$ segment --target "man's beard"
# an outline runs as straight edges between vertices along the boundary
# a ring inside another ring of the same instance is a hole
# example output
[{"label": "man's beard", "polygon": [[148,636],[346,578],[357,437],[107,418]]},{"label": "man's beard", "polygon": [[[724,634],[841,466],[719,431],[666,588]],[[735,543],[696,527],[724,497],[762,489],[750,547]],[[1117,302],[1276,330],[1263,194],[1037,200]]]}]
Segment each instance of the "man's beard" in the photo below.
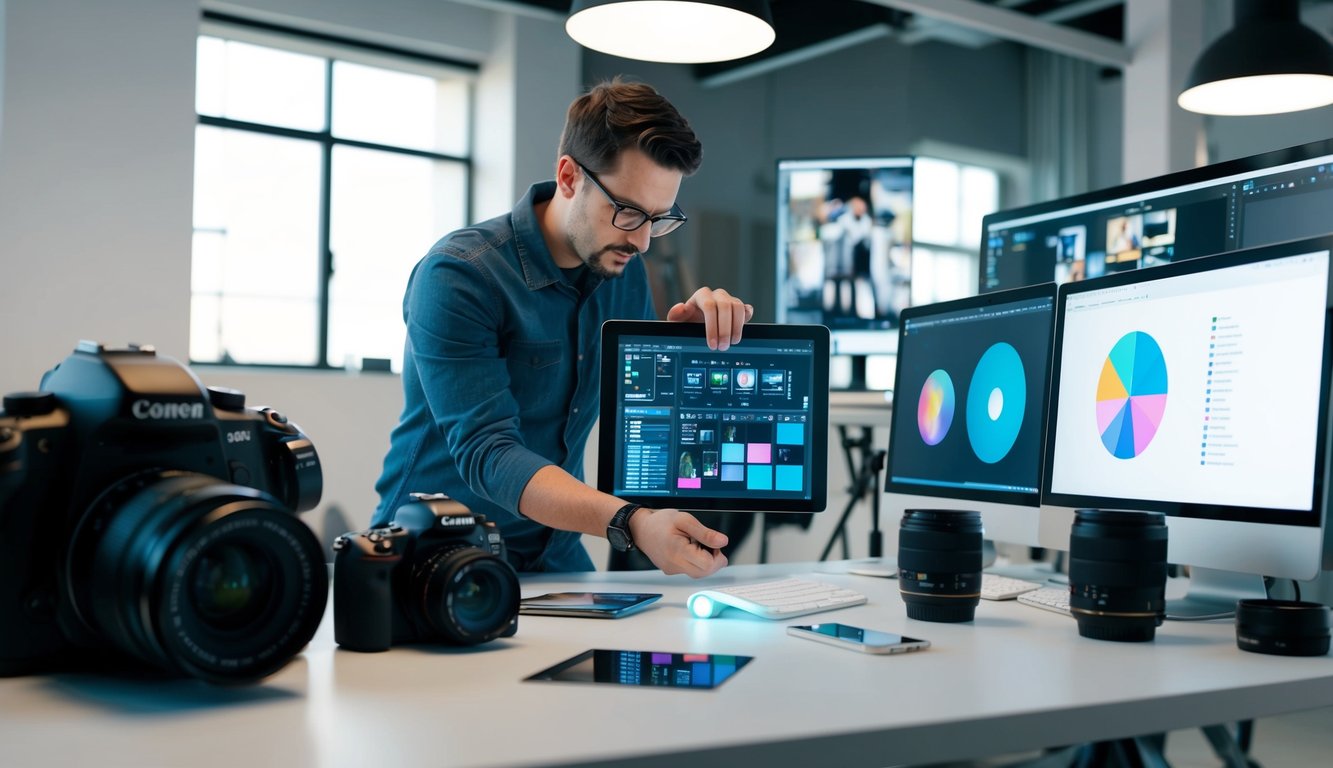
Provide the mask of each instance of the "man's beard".
[{"label": "man's beard", "polygon": [[612,279],[622,277],[624,273],[624,269],[618,272],[612,270],[603,263],[603,258],[612,253],[628,255],[632,258],[641,254],[633,247],[625,244],[604,246],[586,255],[588,249],[582,248],[577,237],[571,232],[567,237],[568,244],[573,251],[583,262],[593,274],[603,279]]}]

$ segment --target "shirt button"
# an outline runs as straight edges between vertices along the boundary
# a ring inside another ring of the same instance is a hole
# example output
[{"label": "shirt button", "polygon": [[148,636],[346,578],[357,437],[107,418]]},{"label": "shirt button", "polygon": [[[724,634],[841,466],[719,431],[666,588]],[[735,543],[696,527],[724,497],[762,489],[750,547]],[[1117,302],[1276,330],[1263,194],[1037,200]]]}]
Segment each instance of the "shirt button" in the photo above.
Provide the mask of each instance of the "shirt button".
[{"label": "shirt button", "polygon": [[581,361],[584,359],[584,355],[583,354],[579,354],[577,357],[578,360]]},{"label": "shirt button", "polygon": [[577,413],[579,412],[579,408],[575,407],[572,410],[573,413]]}]

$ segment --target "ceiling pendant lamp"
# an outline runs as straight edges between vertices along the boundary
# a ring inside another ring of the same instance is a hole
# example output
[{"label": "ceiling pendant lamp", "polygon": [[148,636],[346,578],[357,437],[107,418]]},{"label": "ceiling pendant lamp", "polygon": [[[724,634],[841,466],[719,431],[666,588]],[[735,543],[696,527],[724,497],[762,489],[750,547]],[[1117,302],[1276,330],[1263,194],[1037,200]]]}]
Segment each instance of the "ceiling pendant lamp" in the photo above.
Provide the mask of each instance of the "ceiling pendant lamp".
[{"label": "ceiling pendant lamp", "polygon": [[671,63],[699,63],[731,60],[758,53],[771,45],[775,36],[767,0],[574,0],[565,28],[570,37],[585,47],[622,58]]},{"label": "ceiling pendant lamp", "polygon": [[1300,22],[1299,0],[1234,0],[1234,27],[1206,48],[1191,70],[1178,100],[1179,106],[1193,112],[1215,115],[1264,115],[1305,110],[1333,103],[1333,47],[1324,36]]}]

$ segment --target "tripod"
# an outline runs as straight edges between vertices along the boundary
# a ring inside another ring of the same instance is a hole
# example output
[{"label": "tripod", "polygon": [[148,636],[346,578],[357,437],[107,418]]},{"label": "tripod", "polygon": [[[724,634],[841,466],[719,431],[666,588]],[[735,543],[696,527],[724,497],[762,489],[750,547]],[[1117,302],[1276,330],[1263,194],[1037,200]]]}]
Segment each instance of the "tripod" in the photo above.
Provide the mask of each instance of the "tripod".
[{"label": "tripod", "polygon": [[837,525],[820,556],[820,562],[827,559],[835,543],[841,538],[843,559],[850,559],[850,550],[846,528],[847,521],[858,503],[863,500],[867,492],[871,494],[871,529],[869,535],[869,556],[873,558],[882,557],[883,551],[882,533],[879,528],[880,505],[879,476],[884,467],[886,451],[874,449],[873,426],[861,426],[859,437],[850,437],[847,425],[839,424],[838,428],[845,459],[851,481],[847,489],[849,498]]}]

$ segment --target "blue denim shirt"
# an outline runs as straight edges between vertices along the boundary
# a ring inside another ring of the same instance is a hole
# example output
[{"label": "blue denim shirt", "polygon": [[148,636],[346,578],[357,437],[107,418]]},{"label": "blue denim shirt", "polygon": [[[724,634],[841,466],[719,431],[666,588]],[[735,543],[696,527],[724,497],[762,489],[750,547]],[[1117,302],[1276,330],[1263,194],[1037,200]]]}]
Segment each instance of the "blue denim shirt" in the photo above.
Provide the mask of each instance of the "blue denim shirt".
[{"label": "blue denim shirt", "polygon": [[584,444],[599,413],[600,326],[607,319],[651,319],[656,316],[642,259],[632,259],[619,279],[603,280],[589,273],[584,295],[568,283],[545,244],[532,206],[555,196],[555,182],[535,183],[510,213],[448,234],[412,269],[403,306],[407,332],[402,378],[406,402],[376,486],[381,500],[372,524],[387,523],[412,492],[443,492],[497,523],[505,540],[510,562],[519,571],[573,571],[594,569],[577,532],[556,531],[518,514],[518,501],[529,480],[541,468],[554,463],[582,480]]}]

